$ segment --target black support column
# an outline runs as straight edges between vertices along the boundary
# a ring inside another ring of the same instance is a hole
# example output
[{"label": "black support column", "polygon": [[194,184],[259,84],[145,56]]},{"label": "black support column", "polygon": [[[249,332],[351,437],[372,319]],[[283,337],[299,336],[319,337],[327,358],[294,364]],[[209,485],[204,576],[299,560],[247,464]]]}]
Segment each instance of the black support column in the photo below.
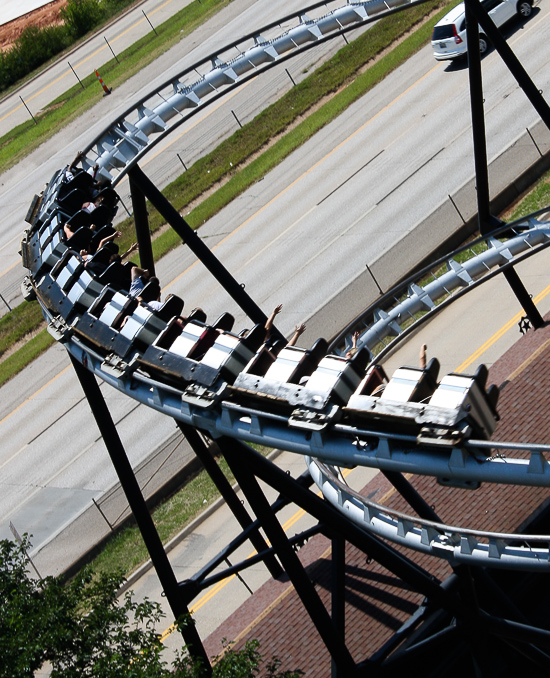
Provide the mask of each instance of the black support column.
[{"label": "black support column", "polygon": [[468,60],[472,125],[477,198],[479,232],[484,236],[496,227],[498,223],[492,223],[492,218],[490,212],[490,205],[486,138],[484,114],[481,63],[481,57],[479,47],[479,28],[477,20],[472,11],[471,3],[477,0],[465,0],[466,32],[468,51]]},{"label": "black support column", "polygon": [[[332,618],[336,631],[340,638],[341,642],[345,644],[345,546],[345,541],[338,536],[332,536],[331,563],[331,608]],[[331,657],[331,678],[345,678],[336,662]]]},{"label": "black support column", "polygon": [[543,97],[541,92],[525,70],[518,59],[489,16],[484,7],[480,4],[479,0],[466,0],[465,4],[475,16],[478,22],[511,73],[531,103],[546,125],[550,130],[550,107]]},{"label": "black support column", "polygon": [[[87,399],[133,514],[141,533],[175,619],[184,621],[191,616],[188,609],[183,603],[178,588],[177,581],[140,489],[110,413],[94,375],[82,366],[75,358],[71,356],[72,363]],[[208,677],[211,673],[209,661],[197,631],[193,623],[183,623],[180,630],[191,655],[204,664]]]},{"label": "black support column", "polygon": [[540,313],[526,289],[514,267],[511,266],[504,269],[503,273],[506,279],[522,306],[529,320],[535,329],[538,329],[544,325],[543,319]]},{"label": "black support column", "polygon": [[135,182],[131,171],[129,174],[129,181],[137,241],[138,242],[141,267],[150,271],[151,275],[155,275],[155,271],[153,254],[145,196]]},{"label": "black support column", "polygon": [[278,555],[302,602],[342,676],[349,678],[355,675],[355,664],[347,648],[308,576],[297,555],[292,548],[281,526],[271,508],[249,466],[247,458],[242,455],[245,446],[229,438],[223,438],[220,442],[222,450],[235,476]]}]

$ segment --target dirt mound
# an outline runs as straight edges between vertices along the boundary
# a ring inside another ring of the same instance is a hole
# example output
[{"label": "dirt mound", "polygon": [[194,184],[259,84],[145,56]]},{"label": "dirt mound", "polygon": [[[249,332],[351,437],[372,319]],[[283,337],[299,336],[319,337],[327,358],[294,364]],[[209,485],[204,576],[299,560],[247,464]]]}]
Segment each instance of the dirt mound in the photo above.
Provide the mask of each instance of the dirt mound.
[{"label": "dirt mound", "polygon": [[44,6],[15,19],[1,26],[0,27],[0,50],[4,51],[10,47],[17,39],[23,30],[30,25],[35,25],[41,27],[62,23],[59,16],[59,12],[66,4],[68,0],[54,0]]}]

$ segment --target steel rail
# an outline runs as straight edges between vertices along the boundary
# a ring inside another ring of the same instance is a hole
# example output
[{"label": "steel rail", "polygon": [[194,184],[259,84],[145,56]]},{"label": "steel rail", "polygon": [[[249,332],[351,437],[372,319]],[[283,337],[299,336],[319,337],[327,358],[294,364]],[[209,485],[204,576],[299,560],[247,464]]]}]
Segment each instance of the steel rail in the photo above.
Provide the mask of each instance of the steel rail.
[{"label": "steel rail", "polygon": [[[80,164],[87,171],[97,165],[98,176],[111,181],[115,186],[138,161],[168,135],[206,106],[213,103],[260,74],[304,52],[339,36],[412,6],[422,4],[428,0],[369,0],[365,2],[350,2],[344,5],[339,1],[318,2],[262,27],[224,46],[174,75],[126,109],[83,149]],[[312,20],[306,13],[329,7],[335,7]],[[291,25],[280,33],[282,23]]]},{"label": "steel rail", "polygon": [[394,510],[366,499],[339,479],[337,469],[331,469],[314,458],[308,457],[306,463],[315,482],[327,501],[358,525],[380,537],[414,550],[447,560],[454,566],[465,564],[476,566],[530,571],[550,569],[550,535],[538,535],[494,532],[460,527],[430,521]]}]

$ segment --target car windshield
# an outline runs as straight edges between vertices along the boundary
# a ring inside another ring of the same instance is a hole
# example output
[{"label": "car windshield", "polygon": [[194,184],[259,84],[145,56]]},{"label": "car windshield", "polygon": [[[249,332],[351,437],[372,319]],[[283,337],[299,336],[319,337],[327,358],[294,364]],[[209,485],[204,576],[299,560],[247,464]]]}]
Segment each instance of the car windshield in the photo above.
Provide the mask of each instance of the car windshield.
[{"label": "car windshield", "polygon": [[455,35],[454,28],[454,24],[445,24],[447,25],[435,26],[434,29],[432,39],[433,41],[437,41],[446,39],[451,38]]}]

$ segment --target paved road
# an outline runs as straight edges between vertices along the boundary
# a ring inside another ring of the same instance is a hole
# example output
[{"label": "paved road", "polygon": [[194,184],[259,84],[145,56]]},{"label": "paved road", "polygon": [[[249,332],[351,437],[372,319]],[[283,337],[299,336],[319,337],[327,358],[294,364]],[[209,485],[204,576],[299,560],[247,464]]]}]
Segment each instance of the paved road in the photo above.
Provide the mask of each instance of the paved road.
[{"label": "paved road", "polygon": [[[326,300],[361,272],[367,262],[413,228],[417,221],[464,177],[472,174],[465,71],[434,64],[427,47],[285,162],[204,227],[200,233],[266,311],[282,300],[285,305],[280,327],[286,334],[296,323],[312,315]],[[0,535],[4,535],[11,518],[20,531],[34,531],[37,548],[64,524],[69,508],[75,513],[107,490],[115,479],[70,370],[62,372],[68,361],[62,349],[58,347],[2,389],[0,408],[0,434],[4,443],[0,459],[3,474],[0,498]],[[535,115],[521,102],[515,84],[504,74],[494,53],[484,60],[490,156],[517,136],[522,125],[531,124]],[[235,311],[239,327],[245,320],[208,277],[204,276],[183,247],[173,252],[158,266],[161,280],[186,300],[187,309],[199,304],[213,317],[224,310]],[[121,400],[116,393],[107,394],[135,464],[172,433],[174,426],[155,413]],[[548,15],[542,10],[525,28],[512,34],[513,46],[530,58],[533,37],[544,33]],[[32,179],[38,174],[38,156],[24,165]],[[44,515],[46,506],[50,512],[50,519],[37,525],[35,515]],[[70,129],[78,143],[84,133],[76,125]],[[543,40],[535,62],[538,68],[546,48]],[[25,167],[20,167],[18,185],[23,187]],[[543,89],[548,74],[536,72]],[[421,244],[427,252],[434,246],[432,242]],[[53,159],[58,164],[66,150]]]},{"label": "paved road", "polygon": [[106,40],[117,55],[141,38],[149,34],[154,37],[152,26],[157,27],[189,4],[191,0],[144,0],[128,11],[120,19],[101,29],[55,64],[23,86],[17,92],[3,97],[0,103],[0,137],[30,117],[19,96],[23,98],[33,114],[36,114],[78,82],[70,64],[81,80],[113,58]]},{"label": "paved road", "polygon": [[[86,406],[72,374],[66,369],[68,361],[64,351],[57,347],[4,387],[0,415],[0,425],[7,444],[3,446],[1,460],[5,490],[0,501],[1,536],[10,536],[9,521],[13,521],[20,532],[29,531],[35,534],[35,547],[39,547],[64,525],[68,514],[78,514],[92,499],[103,495],[114,481],[114,475],[105,457],[94,427],[90,427]],[[3,272],[21,278],[20,258],[17,254],[21,220],[33,192],[73,155],[82,137],[90,134],[90,122],[85,119],[74,123],[62,136],[76,139],[71,149],[59,148],[59,139],[52,140],[11,171],[3,175],[5,189],[0,202],[4,210],[4,240],[0,248],[0,261],[7,264]],[[109,403],[120,402],[114,419],[127,422],[130,439],[124,440],[132,449],[130,458],[137,465],[173,433],[174,424],[130,402],[121,401],[117,394],[107,393]],[[250,19],[245,11],[247,4],[241,1],[239,13],[237,3],[233,3],[225,9],[232,12],[216,18],[203,29],[204,39],[194,32],[191,45],[199,42],[201,55],[213,51],[215,45],[226,44],[234,34],[243,34],[243,24],[261,25],[268,21],[264,5],[258,9],[254,3],[249,3]],[[98,107],[102,110],[90,114],[97,128],[103,127],[105,111],[114,99],[105,99]],[[155,68],[145,78],[165,78],[169,56],[155,62]],[[135,92],[135,87],[144,84],[130,81],[115,108],[126,107],[125,97]],[[171,280],[171,272],[159,268],[163,280]],[[272,91],[264,86],[268,97],[273,97],[276,87]],[[87,431],[75,439],[74,432],[83,429]],[[199,56],[192,55],[187,57],[192,64]],[[10,219],[18,224],[9,228]],[[38,409],[40,416],[31,415]]]}]

